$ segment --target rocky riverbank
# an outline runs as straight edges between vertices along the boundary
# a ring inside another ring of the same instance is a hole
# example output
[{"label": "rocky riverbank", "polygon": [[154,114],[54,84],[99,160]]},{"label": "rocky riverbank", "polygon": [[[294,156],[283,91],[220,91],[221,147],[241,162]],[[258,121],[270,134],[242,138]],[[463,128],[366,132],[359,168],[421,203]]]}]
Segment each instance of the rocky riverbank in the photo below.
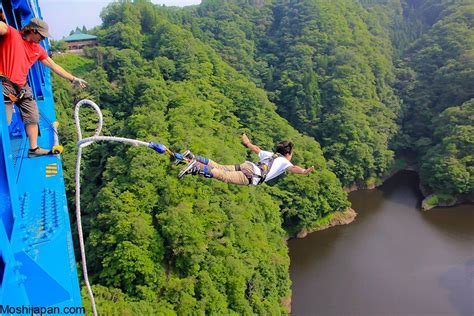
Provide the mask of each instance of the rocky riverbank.
[{"label": "rocky riverbank", "polygon": [[325,218],[318,222],[318,224],[310,229],[304,229],[299,232],[296,237],[298,238],[302,238],[306,237],[308,233],[310,233],[326,229],[332,227],[340,225],[345,225],[353,222],[357,214],[354,209],[349,208],[342,212],[336,212],[332,213]]},{"label": "rocky riverbank", "polygon": [[466,203],[474,203],[474,193],[462,195],[454,196],[443,194],[438,193],[425,186],[420,182],[419,184],[419,188],[424,198],[421,205],[421,209],[424,211],[428,211],[436,207],[450,207]]}]

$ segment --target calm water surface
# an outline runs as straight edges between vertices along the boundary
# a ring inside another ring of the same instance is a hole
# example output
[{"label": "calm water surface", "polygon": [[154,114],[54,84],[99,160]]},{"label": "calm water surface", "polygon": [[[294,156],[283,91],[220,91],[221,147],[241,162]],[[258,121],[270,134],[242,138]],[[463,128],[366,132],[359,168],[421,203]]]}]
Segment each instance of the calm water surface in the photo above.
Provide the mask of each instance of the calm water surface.
[{"label": "calm water surface", "polygon": [[401,172],[389,180],[379,189],[354,192],[350,195],[353,207],[359,213],[354,223],[311,234],[304,239],[289,240],[291,263],[290,271],[292,283],[292,315],[459,315],[474,316],[474,205],[465,205],[449,208],[439,208],[426,212],[420,211],[421,195],[417,188],[418,182],[417,174],[410,172]]}]

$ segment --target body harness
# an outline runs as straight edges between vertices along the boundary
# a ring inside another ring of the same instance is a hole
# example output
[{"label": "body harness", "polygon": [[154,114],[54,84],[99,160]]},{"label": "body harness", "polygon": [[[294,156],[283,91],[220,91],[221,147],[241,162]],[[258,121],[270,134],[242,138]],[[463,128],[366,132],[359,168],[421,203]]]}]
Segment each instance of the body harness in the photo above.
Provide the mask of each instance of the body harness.
[{"label": "body harness", "polygon": [[260,161],[256,164],[257,166],[261,171],[261,175],[256,177],[259,177],[260,179],[258,183],[257,182],[258,185],[264,182],[273,164],[273,163],[277,158],[282,157],[282,155],[278,153],[274,153],[271,157],[268,157]]},{"label": "body harness", "polygon": [[26,85],[22,87],[21,87],[13,82],[6,76],[4,74],[0,73],[0,82],[5,83],[13,87],[17,92],[16,94],[12,94],[7,92],[3,88],[3,95],[8,98],[11,102],[15,103],[23,99],[26,93]]},{"label": "body harness", "polygon": [[246,171],[240,169],[240,165],[236,165],[236,171],[240,171],[243,172],[248,179],[250,185],[254,184],[253,183],[254,178],[258,178],[258,182],[254,185],[259,185],[263,183],[265,180],[276,158],[283,157],[282,155],[278,153],[274,153],[271,157],[264,158],[264,159],[255,164],[260,170],[261,175],[256,175],[255,173],[251,173],[245,172]]}]

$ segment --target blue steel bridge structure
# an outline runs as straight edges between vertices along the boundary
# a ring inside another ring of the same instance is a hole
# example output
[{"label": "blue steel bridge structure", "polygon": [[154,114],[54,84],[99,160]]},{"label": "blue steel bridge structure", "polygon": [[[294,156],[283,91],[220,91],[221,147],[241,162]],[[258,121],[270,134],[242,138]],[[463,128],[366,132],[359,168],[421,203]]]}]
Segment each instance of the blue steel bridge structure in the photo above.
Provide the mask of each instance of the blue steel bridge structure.
[{"label": "blue steel bridge structure", "polygon": [[[61,311],[70,307],[82,307],[81,298],[66,198],[61,157],[60,155],[50,155],[31,159],[27,157],[29,145],[18,109],[13,114],[12,123],[7,123],[4,100],[0,97],[0,309],[0,315],[33,315],[25,309],[19,313],[11,308],[31,307],[56,308]],[[51,75],[48,68],[37,62],[29,72],[28,82],[32,89],[40,112],[40,136],[38,140],[39,147],[53,148],[55,131],[51,125],[56,119],[51,82]],[[33,17],[41,18],[41,11],[36,0],[0,0],[0,4],[7,24],[20,30]],[[48,51],[48,41],[42,41],[43,47]]]}]

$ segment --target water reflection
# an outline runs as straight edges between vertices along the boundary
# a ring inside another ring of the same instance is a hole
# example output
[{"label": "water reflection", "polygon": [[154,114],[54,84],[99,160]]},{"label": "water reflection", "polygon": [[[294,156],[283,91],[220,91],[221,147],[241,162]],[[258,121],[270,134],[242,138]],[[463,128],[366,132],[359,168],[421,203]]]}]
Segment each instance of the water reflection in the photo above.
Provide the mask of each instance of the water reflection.
[{"label": "water reflection", "polygon": [[291,263],[290,272],[293,283],[293,315],[446,315],[471,313],[472,305],[469,298],[472,294],[472,266],[471,259],[474,253],[474,208],[470,205],[447,209],[437,209],[427,212],[420,211],[421,196],[418,187],[418,179],[415,173],[400,173],[388,181],[380,189],[359,191],[350,194],[350,198],[358,214],[353,224],[311,234],[306,239],[289,241]]},{"label": "water reflection", "polygon": [[[419,178],[417,173],[409,171],[402,171],[395,176],[387,180],[381,188],[376,189],[377,191],[381,191],[385,200],[412,208],[421,209],[421,203],[423,196],[419,188]],[[403,177],[404,186],[400,186],[401,177]]]},{"label": "water reflection", "polygon": [[[423,212],[422,217],[425,222],[431,226],[438,232],[444,234],[450,238],[456,239],[461,242],[470,236],[474,236],[474,205],[470,204],[468,205],[464,205],[446,208],[436,208],[427,212]],[[466,220],[460,221],[458,217],[465,219]],[[452,216],[454,212],[457,216]],[[474,244],[473,246],[473,255],[474,253]]]},{"label": "water reflection", "polygon": [[470,316],[474,315],[474,257],[465,262],[464,266],[459,265],[451,268],[440,276],[440,285],[449,291],[449,300],[455,309],[463,316]]}]

